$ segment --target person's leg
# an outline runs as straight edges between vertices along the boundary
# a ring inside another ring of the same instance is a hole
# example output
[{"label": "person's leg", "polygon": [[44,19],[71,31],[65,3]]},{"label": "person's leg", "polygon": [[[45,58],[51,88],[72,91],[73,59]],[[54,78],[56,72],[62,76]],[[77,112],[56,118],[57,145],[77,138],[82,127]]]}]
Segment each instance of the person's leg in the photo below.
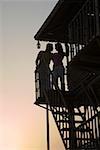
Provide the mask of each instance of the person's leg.
[{"label": "person's leg", "polygon": [[57,73],[57,69],[56,67],[53,71],[53,84],[55,88],[55,90],[58,86],[58,77]]},{"label": "person's leg", "polygon": [[46,84],[45,88],[46,90],[50,90],[50,71],[48,70],[49,71],[45,72],[44,76]]},{"label": "person's leg", "polygon": [[65,88],[64,77],[65,76],[60,77],[61,85],[61,90],[63,90],[64,92]]},{"label": "person's leg", "polygon": [[64,76],[64,67],[61,67],[60,70],[60,78],[61,86],[61,90],[65,90],[65,89]]}]

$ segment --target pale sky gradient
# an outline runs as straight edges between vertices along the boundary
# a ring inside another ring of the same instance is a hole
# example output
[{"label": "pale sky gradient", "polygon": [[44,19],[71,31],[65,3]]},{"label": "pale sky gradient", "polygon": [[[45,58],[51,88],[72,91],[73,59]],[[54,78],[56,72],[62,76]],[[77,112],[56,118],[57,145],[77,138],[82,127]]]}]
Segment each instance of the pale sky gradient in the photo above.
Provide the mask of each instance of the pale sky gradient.
[{"label": "pale sky gradient", "polygon": [[[33,104],[35,100],[34,75],[35,65],[35,61],[38,51],[36,46],[36,42],[33,38],[36,33],[52,10],[57,1],[58,0],[1,0],[0,3],[0,84],[0,142],[0,150],[46,150],[46,124],[45,119],[46,115],[45,110],[41,108],[34,105]],[[50,114],[50,127],[51,137],[50,144],[51,150],[62,150],[64,149],[56,127],[52,117]],[[43,43],[41,48],[45,48]]]}]

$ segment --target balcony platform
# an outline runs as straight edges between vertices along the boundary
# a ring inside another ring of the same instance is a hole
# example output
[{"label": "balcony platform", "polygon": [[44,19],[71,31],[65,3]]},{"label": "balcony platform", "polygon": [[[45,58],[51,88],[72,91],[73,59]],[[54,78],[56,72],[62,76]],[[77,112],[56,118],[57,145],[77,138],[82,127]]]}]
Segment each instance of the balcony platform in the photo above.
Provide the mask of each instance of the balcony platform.
[{"label": "balcony platform", "polygon": [[65,107],[72,106],[76,107],[85,106],[94,106],[96,105],[94,101],[94,103],[90,103],[90,102],[85,96],[81,96],[83,95],[78,96],[68,91],[64,91],[59,93],[57,90],[52,90],[48,91],[46,96],[37,98],[35,104],[40,105],[45,105],[47,104],[51,106],[58,106]]}]

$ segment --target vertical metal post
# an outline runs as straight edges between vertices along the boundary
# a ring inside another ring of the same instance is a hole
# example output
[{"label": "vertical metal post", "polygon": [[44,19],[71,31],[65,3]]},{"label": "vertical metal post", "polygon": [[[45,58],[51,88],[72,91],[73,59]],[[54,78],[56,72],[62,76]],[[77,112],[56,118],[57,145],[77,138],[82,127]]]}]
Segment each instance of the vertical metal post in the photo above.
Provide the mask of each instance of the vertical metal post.
[{"label": "vertical metal post", "polygon": [[72,106],[71,105],[68,109],[70,115],[69,116],[69,122],[70,120],[69,125],[69,130],[70,128],[69,133],[69,139],[70,137],[69,144],[70,150],[72,150],[77,149],[77,145],[76,136],[75,126],[74,117],[74,107]]},{"label": "vertical metal post", "polygon": [[100,27],[99,24],[100,26],[99,19],[99,9],[98,0],[95,0],[95,7],[96,19],[96,34],[97,36],[100,35]]},{"label": "vertical metal post", "polygon": [[47,106],[46,113],[47,125],[47,150],[50,150],[50,145],[49,132],[49,116],[48,103]]}]

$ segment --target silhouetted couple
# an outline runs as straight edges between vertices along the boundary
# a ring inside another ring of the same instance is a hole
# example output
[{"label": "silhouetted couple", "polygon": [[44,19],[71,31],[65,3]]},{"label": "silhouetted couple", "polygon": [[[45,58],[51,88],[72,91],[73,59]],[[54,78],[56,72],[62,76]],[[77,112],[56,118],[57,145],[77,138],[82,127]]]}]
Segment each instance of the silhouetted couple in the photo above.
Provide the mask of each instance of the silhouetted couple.
[{"label": "silhouetted couple", "polygon": [[51,85],[50,80],[50,76],[51,72],[49,67],[51,59],[53,62],[53,69],[52,73],[53,79],[53,84],[56,88],[58,85],[58,78],[60,78],[61,86],[61,90],[65,90],[64,77],[64,68],[63,63],[62,61],[65,55],[66,55],[63,51],[62,45],[60,43],[56,43],[55,46],[55,48],[57,52],[55,53],[51,53],[53,50],[53,44],[49,43],[46,46],[46,50],[44,51],[40,51],[37,57],[36,61],[37,69],[39,73],[40,85],[41,97],[43,94],[44,90],[50,90],[52,88]]}]

